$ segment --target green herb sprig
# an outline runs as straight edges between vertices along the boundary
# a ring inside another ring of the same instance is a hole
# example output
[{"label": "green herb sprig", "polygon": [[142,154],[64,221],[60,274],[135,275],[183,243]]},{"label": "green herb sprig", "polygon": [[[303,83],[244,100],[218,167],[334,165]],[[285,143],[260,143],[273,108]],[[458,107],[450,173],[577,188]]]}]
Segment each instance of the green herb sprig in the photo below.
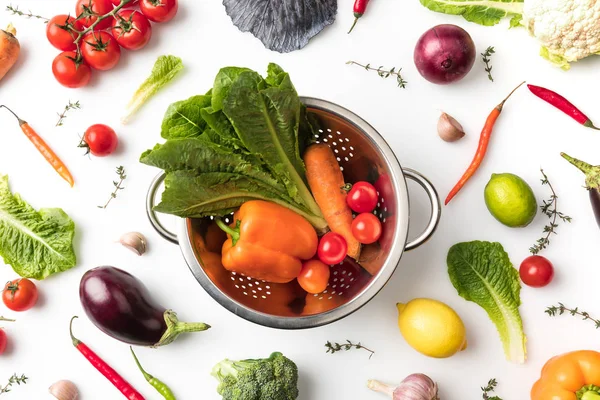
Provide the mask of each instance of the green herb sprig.
[{"label": "green herb sprig", "polygon": [[107,202],[102,206],[98,206],[98,208],[106,209],[112,200],[117,197],[117,195],[119,191],[125,189],[122,185],[124,181],[127,177],[125,170],[123,166],[120,166],[116,168],[116,172],[118,176],[118,180],[117,181],[113,181],[113,185],[115,188],[113,192],[111,194]]},{"label": "green herb sprig", "polygon": [[325,347],[327,348],[326,353],[330,353],[333,354],[340,351],[348,351],[352,349],[362,349],[367,351],[370,353],[369,360],[375,352],[372,350],[364,346],[359,342],[355,344],[350,341],[351,340],[346,340],[346,343],[333,343],[329,341],[326,342]]},{"label": "green herb sprig", "polygon": [[6,6],[6,10],[12,13],[12,15],[17,15],[22,16],[28,18],[33,18],[40,19],[44,21],[44,23],[48,23],[49,19],[45,17],[38,15],[33,14],[30,10],[27,12],[21,11],[18,6],[12,6],[12,4]]},{"label": "green herb sprig", "polygon": [[533,255],[537,254],[542,250],[548,247],[550,243],[550,237],[553,233],[556,234],[556,228],[558,227],[557,220],[558,218],[564,222],[571,223],[572,218],[566,215],[561,212],[557,211],[557,203],[558,197],[552,185],[549,181],[547,176],[541,168],[540,170],[543,177],[541,180],[542,185],[548,185],[551,191],[551,195],[549,200],[544,200],[542,206],[540,206],[542,213],[549,217],[552,221],[544,227],[543,232],[546,235],[536,241],[536,242],[529,250]]},{"label": "green herb sprig", "polygon": [[500,397],[496,396],[490,396],[490,393],[494,392],[496,387],[498,384],[496,380],[497,379],[490,379],[488,382],[487,386],[483,387],[481,387],[482,393],[483,391],[482,398],[485,400],[502,400]]},{"label": "green herb sprig", "polygon": [[368,71],[376,71],[380,77],[384,78],[388,78],[391,76],[395,76],[399,88],[406,88],[407,81],[403,78],[401,74],[402,68],[396,69],[396,67],[392,67],[391,69],[387,70],[382,66],[375,68],[371,66],[371,64],[362,65],[362,64],[353,61],[349,61],[345,64],[352,65],[356,65],[361,67]]},{"label": "green herb sprig", "polygon": [[485,70],[488,74],[488,77],[490,81],[494,82],[494,80],[491,72],[493,67],[490,65],[492,55],[495,54],[495,50],[493,46],[489,46],[484,53],[481,53],[482,59],[485,65]]},{"label": "green herb sprig", "polygon": [[59,118],[55,126],[63,126],[64,120],[67,116],[66,114],[71,110],[80,109],[81,109],[81,106],[79,100],[74,103],[72,103],[69,99],[69,102],[65,107],[62,113],[58,113],[56,114],[60,117]]},{"label": "green herb sprig", "polygon": [[17,321],[15,319],[11,319],[1,316],[0,317],[0,321],[9,322],[13,322]]},{"label": "green herb sprig", "polygon": [[580,316],[584,321],[588,320],[594,323],[596,329],[600,329],[600,320],[591,317],[589,313],[584,311],[580,311],[577,307],[572,309],[565,306],[559,302],[557,306],[551,306],[546,309],[545,312],[547,314],[551,317],[559,316],[567,313],[573,316]]},{"label": "green herb sprig", "polygon": [[9,378],[8,382],[4,387],[0,386],[0,394],[7,393],[11,391],[13,385],[17,385],[26,384],[29,378],[22,374],[19,376],[15,373]]}]

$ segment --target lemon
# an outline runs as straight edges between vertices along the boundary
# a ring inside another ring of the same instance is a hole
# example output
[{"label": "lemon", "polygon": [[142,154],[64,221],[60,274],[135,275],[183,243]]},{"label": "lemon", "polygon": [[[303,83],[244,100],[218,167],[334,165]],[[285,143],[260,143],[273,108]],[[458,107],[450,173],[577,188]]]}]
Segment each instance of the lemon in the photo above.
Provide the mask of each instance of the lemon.
[{"label": "lemon", "polygon": [[493,174],[485,188],[484,195],[486,205],[491,214],[500,222],[505,225],[511,227],[524,227],[530,224],[534,218],[537,212],[537,202],[530,186],[521,178],[516,175],[508,173]]},{"label": "lemon", "polygon": [[399,313],[398,324],[401,333],[409,345],[422,354],[436,358],[447,358],[467,348],[466,330],[461,318],[452,308],[437,300],[422,298],[412,300],[406,304],[398,303],[397,308]]}]

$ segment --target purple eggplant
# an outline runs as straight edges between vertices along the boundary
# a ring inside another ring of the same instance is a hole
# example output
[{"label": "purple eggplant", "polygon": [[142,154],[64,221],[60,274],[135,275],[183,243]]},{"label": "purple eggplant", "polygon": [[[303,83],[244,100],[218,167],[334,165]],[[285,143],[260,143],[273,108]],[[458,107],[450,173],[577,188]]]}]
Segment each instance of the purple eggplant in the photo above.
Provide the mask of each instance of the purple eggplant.
[{"label": "purple eggplant", "polygon": [[589,193],[590,200],[597,224],[600,228],[600,166],[594,166],[580,160],[574,158],[564,153],[560,155],[584,173],[586,177],[586,187]]},{"label": "purple eggplant", "polygon": [[195,332],[207,330],[210,326],[203,323],[186,323],[178,321],[176,313],[157,304],[151,299],[149,292],[142,282],[132,275],[122,270],[112,267],[104,266],[88,270],[81,279],[79,292],[82,305],[86,314],[96,327],[108,335],[123,342],[136,345],[156,347],[169,344],[175,340],[179,334],[187,332]]}]

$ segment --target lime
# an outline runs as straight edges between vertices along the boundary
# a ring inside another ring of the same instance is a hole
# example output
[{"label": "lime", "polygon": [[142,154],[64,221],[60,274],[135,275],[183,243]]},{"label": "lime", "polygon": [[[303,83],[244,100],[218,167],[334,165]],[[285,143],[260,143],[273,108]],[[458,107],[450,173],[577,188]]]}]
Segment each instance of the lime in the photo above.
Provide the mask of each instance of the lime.
[{"label": "lime", "polygon": [[408,304],[397,303],[397,308],[399,313],[398,324],[401,333],[409,345],[422,354],[436,358],[447,358],[467,348],[466,330],[462,320],[454,310],[440,301],[424,298],[412,299]]},{"label": "lime", "polygon": [[536,215],[538,207],[534,194],[531,188],[523,179],[516,175],[508,173],[493,174],[485,188],[484,195],[486,205],[491,214],[500,222],[505,225],[511,227],[524,227],[530,224]]}]

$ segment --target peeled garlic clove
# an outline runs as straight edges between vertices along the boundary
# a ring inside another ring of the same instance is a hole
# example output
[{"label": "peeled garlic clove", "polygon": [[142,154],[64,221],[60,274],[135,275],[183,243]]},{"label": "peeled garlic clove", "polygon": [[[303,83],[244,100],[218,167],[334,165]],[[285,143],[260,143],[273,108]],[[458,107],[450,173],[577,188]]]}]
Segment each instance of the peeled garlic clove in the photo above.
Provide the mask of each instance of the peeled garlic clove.
[{"label": "peeled garlic clove", "polygon": [[78,390],[74,383],[68,380],[61,380],[50,386],[49,391],[56,399],[61,400],[76,400],[78,397]]},{"label": "peeled garlic clove", "polygon": [[458,140],[465,136],[465,133],[460,123],[454,118],[446,113],[442,113],[438,121],[437,128],[439,136],[443,140],[447,142],[453,142]]},{"label": "peeled garlic clove", "polygon": [[130,232],[121,236],[119,242],[124,246],[135,253],[139,256],[143,255],[147,249],[147,242],[145,237],[141,233],[137,232]]}]

